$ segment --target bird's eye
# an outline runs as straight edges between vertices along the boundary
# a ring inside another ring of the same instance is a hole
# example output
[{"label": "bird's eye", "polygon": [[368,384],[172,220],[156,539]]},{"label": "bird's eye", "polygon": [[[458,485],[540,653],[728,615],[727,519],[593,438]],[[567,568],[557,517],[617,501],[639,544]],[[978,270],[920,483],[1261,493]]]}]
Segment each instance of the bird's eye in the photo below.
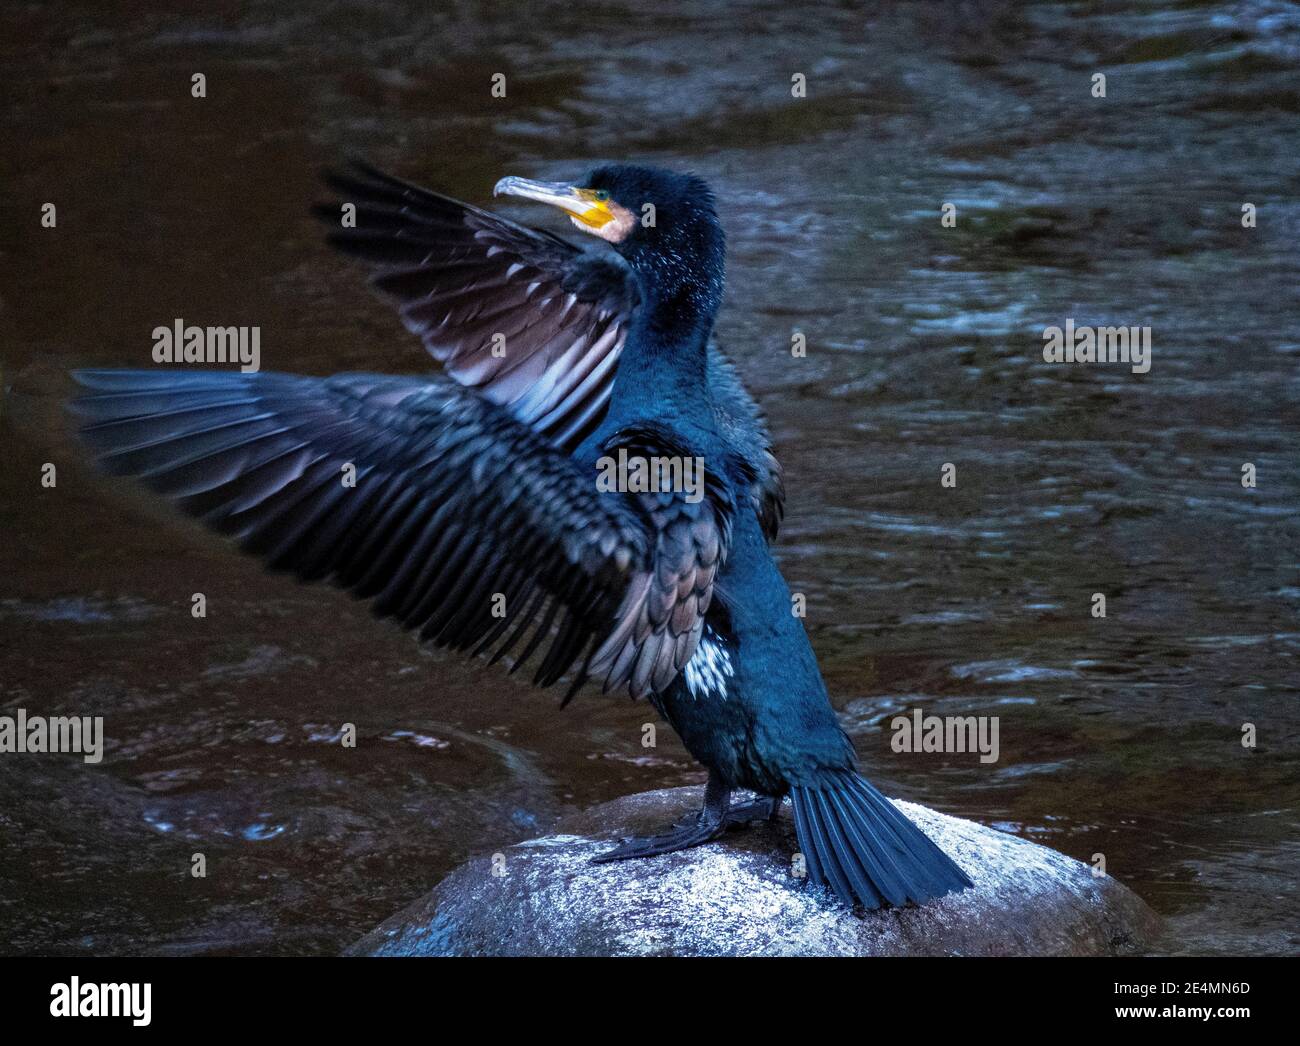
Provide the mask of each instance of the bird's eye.
[{"label": "bird's eye", "polygon": [[597,201],[605,201],[609,199],[609,191],[601,189],[603,190],[596,190],[594,195]]}]

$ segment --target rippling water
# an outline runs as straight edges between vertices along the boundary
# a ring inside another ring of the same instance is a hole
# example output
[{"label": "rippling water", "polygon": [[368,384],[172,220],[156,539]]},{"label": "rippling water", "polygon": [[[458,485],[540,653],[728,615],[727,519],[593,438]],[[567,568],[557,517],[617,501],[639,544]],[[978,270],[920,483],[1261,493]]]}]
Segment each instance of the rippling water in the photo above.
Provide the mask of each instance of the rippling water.
[{"label": "rippling water", "polygon": [[[8,9],[1,44],[5,248],[0,355],[6,389],[0,469],[0,703],[6,713],[105,715],[109,752],[96,769],[64,757],[8,755],[0,766],[0,929],[10,952],[331,953],[428,888],[464,856],[536,834],[562,812],[638,790],[703,780],[674,738],[641,748],[645,707],[586,696],[566,710],[497,671],[428,652],[339,593],[277,579],[149,501],[96,481],[64,434],[58,404],[74,365],[147,365],[152,327],[172,321],[261,325],[264,367],[305,372],[426,369],[419,347],[324,246],[307,212],[318,169],[352,152],[459,197],[484,203],[501,174],[574,178],[602,159],[630,159],[694,168],[716,184],[731,248],[728,298],[718,332],[768,410],[792,492],[779,554],[793,589],[808,594],[808,626],[830,687],[872,775],[887,790],[1106,865],[1167,918],[1164,953],[1287,953],[1298,949],[1300,530],[1297,519],[1300,11],[1284,2],[1002,5],[637,5],[612,0],[589,10],[567,3],[430,6],[340,2],[288,12],[271,2],[218,5],[209,17],[71,2]],[[917,706],[934,713],[999,715],[1001,759],[891,752],[889,718]],[[1151,326],[1152,370],[1044,364],[1042,330],[1065,322]],[[39,228],[43,201],[58,203],[58,230]],[[346,721],[362,734],[356,752],[337,744]],[[208,619],[189,616],[194,591],[208,595]],[[208,856],[207,879],[188,876],[193,852]],[[56,490],[37,482],[45,461],[59,466]],[[192,73],[207,75],[208,98],[189,97]],[[1258,228],[1241,228],[1241,203],[1258,206]],[[957,489],[939,487],[942,463],[957,465]],[[1090,616],[1092,592],[1107,593],[1108,617]],[[790,357],[793,331],[807,335],[808,358]],[[494,72],[507,74],[507,99],[489,97]],[[957,228],[940,227],[941,203],[957,205]],[[794,72],[808,77],[808,98],[790,97]],[[1256,465],[1258,487],[1240,486],[1242,463]],[[1095,71],[1107,74],[1107,98],[1090,95]],[[1242,748],[1242,724],[1256,724],[1258,747]]]}]

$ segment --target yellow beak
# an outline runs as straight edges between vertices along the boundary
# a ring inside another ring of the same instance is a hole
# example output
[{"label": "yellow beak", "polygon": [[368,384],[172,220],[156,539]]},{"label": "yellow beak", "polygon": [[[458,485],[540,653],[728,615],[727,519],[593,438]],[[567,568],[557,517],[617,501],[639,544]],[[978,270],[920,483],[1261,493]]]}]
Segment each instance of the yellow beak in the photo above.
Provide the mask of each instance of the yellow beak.
[{"label": "yellow beak", "polygon": [[500,179],[494,189],[494,195],[514,195],[559,207],[567,212],[577,221],[594,229],[599,229],[615,217],[604,200],[597,199],[596,193],[592,190],[562,183],[534,181],[513,176]]}]

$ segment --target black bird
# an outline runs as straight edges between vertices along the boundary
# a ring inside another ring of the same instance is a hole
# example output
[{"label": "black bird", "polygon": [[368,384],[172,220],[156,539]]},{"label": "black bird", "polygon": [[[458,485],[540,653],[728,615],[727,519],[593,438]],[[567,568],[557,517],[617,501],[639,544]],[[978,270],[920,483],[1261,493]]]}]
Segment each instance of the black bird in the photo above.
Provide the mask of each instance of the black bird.
[{"label": "black bird", "polygon": [[[544,687],[571,673],[570,697],[587,679],[650,701],[710,774],[699,816],[658,836],[628,840],[597,860],[645,857],[705,843],[735,824],[772,815],[788,794],[808,877],[865,908],[921,902],[970,885],[965,873],[855,770],[854,749],[835,718],[811,647],[769,549],[783,512],[783,480],[759,411],[711,337],[724,286],[724,240],[710,188],[697,177],[641,166],[600,166],[579,186],[504,178],[495,191],[558,206],[583,230],[609,242],[614,251],[583,252],[566,241],[359,165],[326,179],[343,200],[316,210],[334,225],[330,242],[376,267],[373,281],[446,372],[429,378],[348,373],[322,378],[266,373],[83,370],[76,378],[92,392],[74,401],[86,437],[112,473],[134,475],[280,569],[306,580],[330,579],[435,644],[503,657],[528,635],[515,667],[549,642],[534,679]],[[757,800],[730,805],[735,789],[752,790]],[[339,222],[347,203],[355,206],[355,224]]]}]

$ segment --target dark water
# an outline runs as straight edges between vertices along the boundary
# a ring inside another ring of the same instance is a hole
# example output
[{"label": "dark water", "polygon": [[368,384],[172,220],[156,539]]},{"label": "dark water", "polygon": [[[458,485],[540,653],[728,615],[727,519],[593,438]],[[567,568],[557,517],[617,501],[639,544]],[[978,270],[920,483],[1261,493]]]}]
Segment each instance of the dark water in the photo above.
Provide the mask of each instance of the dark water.
[{"label": "dark water", "polygon": [[[429,5],[226,3],[202,15],[73,2],[10,5],[0,35],[3,124],[0,525],[0,702],[5,713],[104,715],[110,750],[97,768],[69,756],[9,755],[0,760],[0,927],[7,952],[331,953],[428,888],[464,856],[538,833],[560,813],[629,792],[702,780],[674,738],[641,748],[646,707],[587,696],[568,709],[493,670],[430,653],[341,594],[277,579],[163,509],[95,480],[63,432],[58,403],[74,365],[146,365],[156,324],[260,324],[265,368],[306,372],[426,369],[421,352],[349,266],[329,254],[308,214],[317,169],[351,152],[477,203],[502,174],[576,178],[597,160],[628,158],[696,169],[716,184],[731,245],[729,294],[718,332],[769,411],[792,495],[779,554],[793,588],[808,595],[808,626],[830,687],[873,775],[887,790],[1106,865],[1167,918],[1165,953],[1289,953],[1300,945],[1296,880],[1300,797],[1297,236],[1300,232],[1300,9],[1285,3],[998,5],[633,4],[612,1],[590,8],[566,3]],[[1001,759],[892,753],[888,719],[909,709],[1000,717]],[[1041,331],[1065,321],[1152,327],[1152,370],[1044,364]],[[57,202],[58,230],[40,229],[39,205]],[[335,743],[345,721],[361,731],[356,751]],[[191,593],[207,594],[208,618],[189,616]],[[940,227],[940,203],[957,204],[957,228]],[[492,73],[507,74],[507,99],[489,97]],[[789,355],[792,331],[807,335],[808,358]],[[208,98],[189,97],[192,73],[207,75]],[[957,489],[939,487],[942,463],[957,465]],[[207,878],[188,875],[192,853],[207,855]],[[1107,594],[1107,618],[1090,616],[1092,592]],[[1240,226],[1242,202],[1258,206],[1258,227]],[[38,483],[45,461],[59,467],[56,489]],[[790,97],[794,72],[808,77],[808,98]],[[1107,98],[1090,96],[1095,71],[1107,73]],[[1241,487],[1242,463],[1256,465],[1258,487]]]}]

